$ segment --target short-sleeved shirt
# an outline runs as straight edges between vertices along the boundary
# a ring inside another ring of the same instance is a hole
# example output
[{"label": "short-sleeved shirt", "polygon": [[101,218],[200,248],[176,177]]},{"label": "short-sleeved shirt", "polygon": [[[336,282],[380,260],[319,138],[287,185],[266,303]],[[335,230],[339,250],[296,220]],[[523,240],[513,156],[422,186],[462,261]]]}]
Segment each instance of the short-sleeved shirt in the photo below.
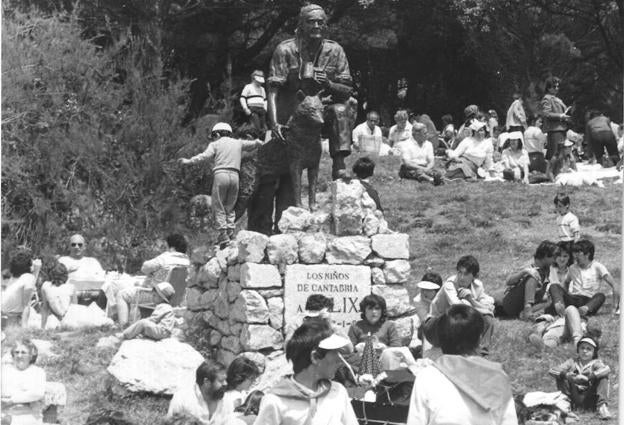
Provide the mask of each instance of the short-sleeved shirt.
[{"label": "short-sleeved shirt", "polygon": [[246,85],[243,89],[241,93],[241,97],[245,99],[248,107],[253,107],[266,109],[266,93],[264,87],[260,86],[251,83]]},{"label": "short-sleeved shirt", "polygon": [[524,133],[524,146],[528,153],[532,153],[536,152],[543,153],[545,143],[546,139],[546,136],[539,127],[533,126],[529,126]]},{"label": "short-sleeved shirt", "polygon": [[371,130],[366,121],[355,127],[352,132],[352,140],[354,144],[360,146],[368,140],[370,140],[378,144],[380,144],[382,140],[382,132],[380,126],[375,126],[373,130]]},{"label": "short-sleeved shirt", "polygon": [[414,139],[410,138],[409,140],[401,142],[397,145],[397,149],[401,152],[402,159],[409,161],[414,162],[418,165],[425,166],[434,162],[434,155],[432,143],[426,140],[421,147]]},{"label": "short-sleeved shirt", "polygon": [[399,130],[396,124],[391,127],[388,134],[389,145],[394,146],[400,142],[408,140],[412,138],[412,125],[407,121],[403,130]]},{"label": "short-sleeved shirt", "polygon": [[63,256],[58,259],[58,262],[62,263],[68,269],[68,278],[75,280],[93,280],[104,279],[105,272],[98,260],[93,257],[82,257],[78,259],[68,256]]},{"label": "short-sleeved shirt", "polygon": [[574,241],[574,232],[580,232],[580,226],[578,218],[571,212],[568,211],[565,215],[557,217],[557,223],[559,231],[559,236],[561,241]]},{"label": "short-sleeved shirt", "polygon": [[205,400],[198,385],[194,383],[176,391],[170,402],[167,414],[167,418],[184,417],[189,417],[197,420],[202,424],[208,425],[217,424],[221,416],[222,408],[222,402],[219,402],[215,412],[211,415],[208,405]]},{"label": "short-sleeved shirt", "polygon": [[[320,84],[311,78],[303,78],[305,65],[301,56],[299,46],[300,40],[293,38],[281,42],[274,51],[270,64],[268,81],[269,87],[278,87],[277,102],[277,119],[280,124],[286,124],[290,116],[298,103],[296,91],[301,90],[307,95],[313,95],[319,92],[322,88]],[[343,49],[337,42],[324,39],[316,56],[311,61],[313,67],[326,73],[329,81],[351,86],[352,80],[347,59]]]},{"label": "short-sleeved shirt", "polygon": [[587,268],[582,268],[575,264],[571,265],[569,269],[569,274],[570,282],[569,293],[575,295],[582,295],[587,297],[591,297],[599,292],[601,283],[603,282],[605,276],[609,274],[609,273],[606,267],[597,261],[592,261]]},{"label": "short-sleeved shirt", "polygon": [[143,286],[150,286],[165,281],[173,268],[178,267],[188,267],[190,263],[189,257],[184,253],[167,251],[154,258],[144,262],[141,268],[141,272],[148,276]]},{"label": "short-sleeved shirt", "polygon": [[30,299],[26,299],[27,294],[32,295],[36,288],[36,280],[34,275],[30,273],[24,273],[10,284],[2,293],[2,297],[1,310],[3,314],[15,314],[22,313],[30,301]]}]

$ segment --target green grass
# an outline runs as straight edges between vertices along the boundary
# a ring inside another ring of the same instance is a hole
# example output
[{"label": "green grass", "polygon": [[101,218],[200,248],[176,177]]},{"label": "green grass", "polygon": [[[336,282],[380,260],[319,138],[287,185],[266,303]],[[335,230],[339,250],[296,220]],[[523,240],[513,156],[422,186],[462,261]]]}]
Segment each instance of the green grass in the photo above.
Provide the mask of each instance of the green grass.
[{"label": "green grass", "polygon": [[[457,259],[464,254],[473,254],[481,264],[481,278],[490,294],[495,295],[501,292],[508,273],[530,260],[536,246],[544,239],[557,240],[556,217],[552,200],[560,188],[553,186],[527,186],[509,183],[472,183],[456,182],[439,187],[397,179],[399,158],[389,157],[377,160],[376,174],[371,181],[379,192],[390,227],[410,235],[411,277],[416,282],[429,268],[445,277],[453,273]],[[127,419],[137,424],[160,424],[168,405],[167,398],[144,395],[119,394],[111,390],[111,380],[105,369],[114,354],[112,350],[99,351],[94,348],[98,338],[112,332],[97,330],[76,335],[60,334],[45,335],[40,331],[27,333],[36,337],[54,340],[59,358],[42,363],[50,379],[64,382],[68,391],[68,405],[60,416],[64,424],[81,424],[95,409],[109,409],[122,411]],[[547,375],[548,368],[572,355],[574,350],[569,344],[550,350],[539,350],[526,343],[531,324],[509,320],[499,321],[491,353],[492,360],[501,362],[512,380],[514,393],[555,390],[554,380]],[[605,189],[587,187],[566,189],[571,198],[573,212],[579,216],[583,235],[596,243],[596,258],[610,270],[617,282],[621,280],[621,216],[621,187],[608,184]],[[603,313],[594,318],[602,326],[601,357],[613,368],[611,384],[611,411],[617,414],[617,405],[619,330],[617,316],[610,315],[612,301],[609,297]],[[320,187],[327,186],[330,173],[330,160],[324,156],[321,166]],[[581,424],[606,423],[597,420],[594,414],[581,414]],[[23,331],[9,330],[7,342]],[[349,169],[357,157],[353,155],[347,159]]]}]

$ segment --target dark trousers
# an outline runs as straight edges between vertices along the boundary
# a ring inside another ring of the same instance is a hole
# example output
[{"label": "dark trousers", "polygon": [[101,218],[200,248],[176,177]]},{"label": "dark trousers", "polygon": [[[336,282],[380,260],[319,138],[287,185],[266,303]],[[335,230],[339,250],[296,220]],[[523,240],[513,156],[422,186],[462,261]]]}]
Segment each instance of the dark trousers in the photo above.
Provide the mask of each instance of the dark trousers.
[{"label": "dark trousers", "polygon": [[543,152],[532,152],[528,154],[530,163],[529,164],[529,172],[536,171],[543,173],[546,173],[547,164]]},{"label": "dark trousers", "polygon": [[528,282],[526,280],[520,282],[506,292],[502,300],[501,306],[506,316],[511,317],[518,317],[519,315],[527,304],[533,304],[536,302],[536,298],[541,299],[544,293],[544,289],[537,291],[536,281],[533,279],[529,279]]},{"label": "dark trousers", "polygon": [[248,213],[248,230],[262,233],[268,235],[279,232],[277,225],[281,216],[283,211],[291,205],[294,205],[292,181],[289,174],[282,175],[268,175],[260,177],[257,188],[254,192],[249,202]]},{"label": "dark trousers", "polygon": [[609,390],[609,381],[608,377],[593,379],[595,380],[589,382],[589,388],[583,391],[581,391],[577,385],[570,381],[567,377],[564,376],[557,378],[557,386],[558,390],[570,397],[573,408],[579,408],[587,410],[596,410],[597,406],[608,402]]},{"label": "dark trousers", "polygon": [[604,150],[606,149],[610,159],[615,166],[619,161],[619,155],[617,147],[617,142],[615,136],[611,130],[607,130],[596,133],[592,133],[588,139],[588,147],[593,154],[597,162],[601,165],[604,154]]},{"label": "dark trousers", "polygon": [[588,314],[595,314],[604,303],[606,298],[603,293],[598,293],[590,297],[581,295],[571,294],[559,284],[552,284],[549,290],[553,304],[560,303],[566,307],[571,305],[577,307],[587,306],[588,310]]},{"label": "dark trousers", "polygon": [[249,117],[249,121],[251,125],[260,132],[262,133],[261,139],[264,139],[264,134],[267,130],[266,119],[266,112],[263,108],[255,107],[250,107],[251,114]]},{"label": "dark trousers", "polygon": [[322,131],[322,135],[328,138],[329,142],[329,150],[332,161],[332,179],[337,179],[346,168],[345,159],[351,152],[352,132],[354,121],[354,114],[351,107],[346,104],[338,103],[325,106],[324,115],[324,123]]},{"label": "dark trousers", "polygon": [[517,131],[524,132],[524,128],[521,124],[520,126],[509,126],[508,131],[511,132]]},{"label": "dark trousers", "polygon": [[557,155],[565,140],[566,136],[566,131],[549,131],[547,134],[547,148],[546,159],[549,160]]}]

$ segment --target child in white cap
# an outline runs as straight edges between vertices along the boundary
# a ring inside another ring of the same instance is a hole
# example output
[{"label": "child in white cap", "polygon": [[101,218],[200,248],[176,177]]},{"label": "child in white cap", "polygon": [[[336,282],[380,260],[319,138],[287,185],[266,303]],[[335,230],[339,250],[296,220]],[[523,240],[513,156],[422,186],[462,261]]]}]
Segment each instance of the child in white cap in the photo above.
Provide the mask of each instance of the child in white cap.
[{"label": "child in white cap", "polygon": [[610,368],[598,356],[599,345],[597,339],[587,336],[580,339],[577,344],[577,357],[568,359],[560,365],[550,369],[549,374],[556,379],[558,389],[571,398],[573,408],[578,408],[598,411],[599,419],[609,419],[611,415],[607,407],[609,391],[609,380]]},{"label": "child in white cap", "polygon": [[228,242],[234,236],[235,218],[234,207],[238,198],[239,184],[239,174],[243,150],[250,150],[262,144],[262,140],[245,140],[232,138],[232,129],[229,124],[220,122],[214,125],[211,135],[213,140],[205,151],[188,159],[180,157],[179,162],[184,165],[212,159],[214,158],[212,195],[212,203],[214,210],[215,219],[219,232],[218,244],[222,245]]}]

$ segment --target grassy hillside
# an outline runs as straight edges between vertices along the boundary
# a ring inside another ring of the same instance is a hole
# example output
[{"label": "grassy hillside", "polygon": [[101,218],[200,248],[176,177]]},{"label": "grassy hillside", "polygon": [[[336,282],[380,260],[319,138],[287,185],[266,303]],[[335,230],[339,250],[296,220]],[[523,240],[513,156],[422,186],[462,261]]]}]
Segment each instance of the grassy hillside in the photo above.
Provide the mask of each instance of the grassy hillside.
[{"label": "grassy hillside", "polygon": [[[473,254],[481,263],[481,277],[488,292],[494,295],[501,291],[507,274],[530,259],[538,243],[545,239],[555,240],[557,235],[553,198],[559,189],[554,186],[529,187],[510,183],[453,183],[438,187],[400,180],[396,176],[399,164],[398,157],[380,159],[372,183],[378,189],[391,228],[410,234],[412,280],[418,281],[425,271],[430,268],[445,277],[454,272],[455,263],[461,255]],[[167,399],[143,395],[121,396],[109,390],[109,379],[105,370],[114,352],[96,350],[94,346],[99,337],[111,333],[106,331],[94,331],[84,334],[33,334],[43,338],[55,340],[59,359],[43,363],[50,378],[64,382],[68,389],[68,404],[62,415],[63,423],[80,425],[96,408],[121,410],[132,423],[156,425],[161,423],[168,404]],[[553,350],[539,350],[526,343],[531,325],[518,321],[498,321],[490,358],[502,363],[511,378],[515,393],[537,390],[555,391],[554,381],[546,375],[548,368],[573,354],[574,349],[568,344]],[[596,258],[607,266],[618,283],[621,279],[621,186],[609,184],[604,188],[569,188],[573,209],[580,219],[583,235],[596,243]],[[613,368],[611,411],[617,414],[618,336],[618,316],[611,314],[611,298],[595,320],[603,329],[601,356]],[[327,187],[331,164],[328,158],[323,158],[320,188]],[[591,414],[583,414],[581,424],[602,424]],[[8,334],[10,341],[18,331],[14,330]],[[355,154],[349,160],[349,166],[356,160]]]}]

